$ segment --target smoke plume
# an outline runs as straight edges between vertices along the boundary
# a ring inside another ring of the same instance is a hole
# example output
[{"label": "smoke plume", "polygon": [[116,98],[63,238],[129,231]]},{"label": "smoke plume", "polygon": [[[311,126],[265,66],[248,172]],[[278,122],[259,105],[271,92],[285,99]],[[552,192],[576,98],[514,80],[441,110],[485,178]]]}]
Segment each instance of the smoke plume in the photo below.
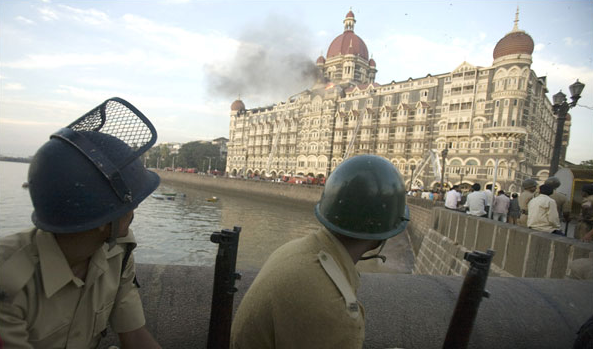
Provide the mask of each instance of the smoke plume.
[{"label": "smoke plume", "polygon": [[240,40],[240,44],[233,60],[209,65],[205,67],[208,86],[210,93],[219,97],[234,99],[240,95],[249,107],[261,106],[285,100],[290,96],[313,86],[319,74],[315,63],[311,58],[314,51],[310,39],[312,35],[308,29],[288,18],[270,14],[266,19],[254,21],[244,30]]}]

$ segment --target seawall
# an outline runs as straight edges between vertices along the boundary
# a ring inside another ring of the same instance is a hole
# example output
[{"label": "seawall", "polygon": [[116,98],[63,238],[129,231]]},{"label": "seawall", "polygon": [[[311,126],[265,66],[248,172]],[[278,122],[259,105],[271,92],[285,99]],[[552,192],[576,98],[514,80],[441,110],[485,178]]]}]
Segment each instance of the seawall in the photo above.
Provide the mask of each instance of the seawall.
[{"label": "seawall", "polygon": [[[468,347],[487,349],[512,348],[516,349],[529,348],[571,348],[579,328],[590,317],[593,306],[593,281],[489,277],[486,287],[492,293],[490,298],[482,300],[470,342]],[[370,274],[362,273],[358,297],[365,307],[366,336],[364,348],[441,348],[463,279],[452,276]],[[164,348],[205,348],[209,323],[214,268],[190,266],[181,266],[138,264],[137,271],[148,328]],[[236,283],[235,308],[239,303],[258,272],[237,270],[242,273],[242,279]],[[117,342],[112,332],[101,344],[102,349]]]},{"label": "seawall", "polygon": [[282,182],[275,182],[245,179],[210,176],[195,174],[157,170],[156,171],[164,182],[169,181],[189,185],[208,188],[212,190],[230,192],[240,195],[244,195],[255,196],[263,198],[268,198],[272,197],[278,199],[295,201],[303,203],[314,204],[318,202],[321,196],[323,190],[323,186],[296,184],[290,184]]}]

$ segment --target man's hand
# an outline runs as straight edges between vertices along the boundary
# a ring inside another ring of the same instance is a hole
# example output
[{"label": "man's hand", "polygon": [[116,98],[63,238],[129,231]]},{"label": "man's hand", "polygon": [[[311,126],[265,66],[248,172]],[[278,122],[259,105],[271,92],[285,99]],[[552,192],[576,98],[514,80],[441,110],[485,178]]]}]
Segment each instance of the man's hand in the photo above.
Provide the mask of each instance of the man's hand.
[{"label": "man's hand", "polygon": [[140,349],[161,349],[161,347],[152,336],[145,326],[143,326],[136,330],[128,332],[118,334],[122,348],[123,349],[137,348]]},{"label": "man's hand", "polygon": [[585,242],[589,242],[593,241],[593,229],[587,233],[581,240],[581,241]]}]

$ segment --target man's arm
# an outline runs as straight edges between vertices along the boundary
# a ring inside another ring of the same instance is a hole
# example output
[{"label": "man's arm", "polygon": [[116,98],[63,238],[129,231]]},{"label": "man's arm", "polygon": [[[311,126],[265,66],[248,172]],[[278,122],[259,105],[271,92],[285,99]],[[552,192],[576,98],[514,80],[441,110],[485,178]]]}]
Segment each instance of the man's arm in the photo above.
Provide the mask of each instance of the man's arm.
[{"label": "man's arm", "polygon": [[160,349],[161,347],[152,336],[145,326],[143,326],[138,329],[128,332],[120,333],[118,334],[120,342],[122,349],[138,348],[139,349]]},{"label": "man's arm", "polygon": [[4,348],[27,349],[33,349],[29,342],[29,335],[27,329],[27,323],[23,318],[21,309],[14,305],[4,300],[0,300],[0,336],[3,342]]},{"label": "man's arm", "polygon": [[560,223],[556,202],[552,199],[550,202],[548,214],[548,219],[551,225],[552,225],[557,228],[555,229],[560,229]]},{"label": "man's arm", "polygon": [[123,348],[161,348],[146,328],[144,314],[137,286],[134,282],[135,276],[135,267],[133,253],[129,259],[122,274],[118,293],[116,297],[115,304],[110,317],[110,322],[113,329],[119,336],[120,341]]},{"label": "man's arm", "polygon": [[586,234],[585,234],[581,240],[585,242],[588,242],[593,241],[593,229],[592,229]]}]

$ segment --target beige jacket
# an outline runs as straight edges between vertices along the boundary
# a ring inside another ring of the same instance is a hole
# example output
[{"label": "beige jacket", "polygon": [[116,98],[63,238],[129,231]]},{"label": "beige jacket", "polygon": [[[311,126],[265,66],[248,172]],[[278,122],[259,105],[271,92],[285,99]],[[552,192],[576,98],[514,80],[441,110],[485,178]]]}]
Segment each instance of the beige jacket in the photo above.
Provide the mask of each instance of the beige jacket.
[{"label": "beige jacket", "polygon": [[541,194],[529,201],[528,208],[528,213],[527,226],[532,229],[550,233],[555,230],[560,230],[560,223],[557,209],[555,201],[548,196],[540,193]]}]

